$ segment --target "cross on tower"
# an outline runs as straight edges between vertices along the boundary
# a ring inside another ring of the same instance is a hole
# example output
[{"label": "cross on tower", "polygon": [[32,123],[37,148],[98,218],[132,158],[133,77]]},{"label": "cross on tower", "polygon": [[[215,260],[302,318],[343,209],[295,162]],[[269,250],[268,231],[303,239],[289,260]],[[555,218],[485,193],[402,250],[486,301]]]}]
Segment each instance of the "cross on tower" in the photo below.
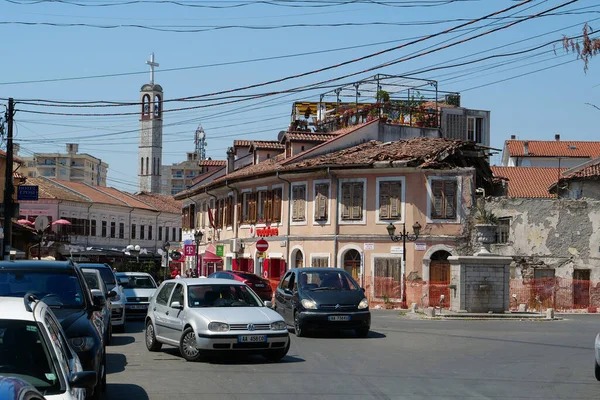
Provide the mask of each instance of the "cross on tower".
[{"label": "cross on tower", "polygon": [[156,63],[154,60],[154,53],[152,53],[149,61],[146,61],[146,64],[150,66],[150,84],[154,84],[154,67],[158,67],[160,63]]}]

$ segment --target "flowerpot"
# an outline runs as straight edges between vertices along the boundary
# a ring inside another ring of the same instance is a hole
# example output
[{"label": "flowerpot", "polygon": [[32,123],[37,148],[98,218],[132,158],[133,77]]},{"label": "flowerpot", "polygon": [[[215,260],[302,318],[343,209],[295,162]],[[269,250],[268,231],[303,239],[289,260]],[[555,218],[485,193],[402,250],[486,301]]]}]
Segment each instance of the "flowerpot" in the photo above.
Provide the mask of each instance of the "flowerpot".
[{"label": "flowerpot", "polygon": [[476,238],[481,247],[476,255],[486,254],[490,254],[490,244],[495,243],[496,239],[497,226],[493,224],[475,224],[476,234]]}]

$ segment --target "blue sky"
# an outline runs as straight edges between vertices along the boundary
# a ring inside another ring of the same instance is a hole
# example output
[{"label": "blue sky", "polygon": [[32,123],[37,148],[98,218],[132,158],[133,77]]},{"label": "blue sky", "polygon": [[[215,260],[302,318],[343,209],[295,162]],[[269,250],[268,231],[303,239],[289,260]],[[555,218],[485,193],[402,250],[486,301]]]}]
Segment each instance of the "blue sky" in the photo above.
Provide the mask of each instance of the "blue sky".
[{"label": "blue sky", "polygon": [[[138,101],[140,87],[149,81],[149,70],[145,64],[153,51],[160,65],[154,80],[164,88],[165,99],[198,95],[266,81],[305,72],[359,57],[402,43],[406,39],[432,34],[461,23],[443,20],[475,18],[517,3],[509,0],[481,0],[463,1],[435,7],[389,7],[361,2],[330,7],[285,7],[255,4],[236,8],[215,9],[152,3],[96,7],[85,7],[62,3],[22,1],[23,5],[0,0],[0,22],[38,22],[66,24],[161,26],[168,29],[193,29],[200,26],[266,26],[292,24],[317,24],[433,21],[437,23],[400,26],[299,27],[268,30],[254,30],[237,28],[191,33],[162,32],[126,27],[111,29],[33,25],[0,24],[4,55],[0,67],[0,98],[78,101],[103,100],[121,102]],[[600,111],[584,103],[599,103],[600,83],[598,60],[592,60],[588,73],[584,74],[582,62],[558,49],[556,55],[547,47],[536,52],[514,57],[512,63],[489,70],[497,60],[423,74],[418,77],[438,80],[440,90],[462,92],[462,106],[491,111],[492,146],[500,148],[511,134],[531,140],[552,140],[557,132],[565,140],[598,140],[595,130]],[[17,112],[16,141],[22,144],[22,157],[35,152],[63,151],[67,142],[80,143],[80,152],[91,154],[109,163],[109,186],[135,192],[137,183],[138,116],[71,117]],[[273,139],[289,124],[293,100],[317,100],[325,88],[313,91],[202,109],[164,113],[163,164],[183,161],[186,151],[192,151],[194,133],[199,122],[203,124],[208,140],[207,156],[223,159],[233,139]],[[550,16],[528,21],[455,47],[342,81],[347,82],[381,73],[398,75],[467,56],[472,58],[524,49],[561,38],[562,34],[577,35],[587,20],[593,28],[600,24],[600,4],[595,0],[580,0],[560,11],[576,10],[574,14]],[[360,71],[466,34],[462,32],[449,34],[386,54],[321,73],[240,93],[247,94],[286,89]],[[534,14],[566,2],[562,0],[536,0],[501,16]],[[245,60],[311,52],[384,42],[392,43],[259,62],[239,63]],[[101,78],[29,83],[21,82],[137,72],[141,73]],[[50,112],[83,112],[79,109],[24,106],[17,108]],[[182,0],[187,5],[234,5],[234,1]],[[91,109],[91,112],[138,112],[138,107]],[[476,56],[472,54],[538,35],[543,36]],[[78,0],[81,5],[116,4],[125,0]],[[553,68],[496,84],[488,84],[547,67]],[[199,104],[175,102],[164,106],[168,109]],[[171,72],[166,69],[203,66]],[[233,65],[206,66],[237,61]],[[466,36],[486,31],[488,27],[471,33]]]}]

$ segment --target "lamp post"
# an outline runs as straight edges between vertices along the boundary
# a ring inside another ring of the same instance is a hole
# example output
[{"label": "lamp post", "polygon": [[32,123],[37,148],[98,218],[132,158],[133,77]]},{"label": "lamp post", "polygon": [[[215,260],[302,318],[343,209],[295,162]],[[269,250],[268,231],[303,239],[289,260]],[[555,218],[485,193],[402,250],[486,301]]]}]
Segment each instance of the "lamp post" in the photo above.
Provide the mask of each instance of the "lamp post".
[{"label": "lamp post", "polygon": [[415,241],[418,239],[421,228],[420,224],[418,221],[412,226],[413,230],[413,234],[406,232],[406,228],[405,223],[402,223],[402,233],[395,236],[396,228],[392,222],[387,226],[387,230],[390,237],[393,242],[397,242],[402,241],[403,247],[401,270],[401,307],[405,308],[406,306],[405,280],[406,248],[406,240]]},{"label": "lamp post", "polygon": [[194,234],[195,246],[196,244],[195,251],[195,267],[196,275],[198,275],[199,277],[198,268],[199,247],[203,236],[203,233],[199,230],[197,230]]},{"label": "lamp post", "polygon": [[166,280],[166,271],[168,267],[169,269],[169,252],[170,244],[168,241],[163,244],[163,248],[165,251],[165,258],[166,256],[165,264],[165,268],[163,272],[163,281]]},{"label": "lamp post", "polygon": [[137,263],[139,263],[139,256],[141,249],[139,245],[135,245],[135,246],[130,244],[130,245],[127,246],[127,250],[131,255],[135,255]]}]

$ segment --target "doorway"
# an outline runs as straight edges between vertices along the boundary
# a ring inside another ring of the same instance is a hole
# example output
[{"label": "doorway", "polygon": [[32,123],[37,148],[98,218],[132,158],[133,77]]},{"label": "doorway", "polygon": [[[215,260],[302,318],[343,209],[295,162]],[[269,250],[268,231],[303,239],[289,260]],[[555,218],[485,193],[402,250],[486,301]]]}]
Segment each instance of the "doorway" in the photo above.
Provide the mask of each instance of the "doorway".
[{"label": "doorway", "polygon": [[359,252],[354,249],[350,249],[344,254],[343,265],[344,270],[350,274],[351,274],[354,279],[358,281],[359,276],[360,272],[361,256]]},{"label": "doorway", "polygon": [[303,254],[301,250],[296,250],[294,258],[294,267],[297,268],[303,268],[304,266],[304,258]]},{"label": "doorway", "polygon": [[450,291],[449,287],[450,281],[450,265],[448,258],[451,254],[443,249],[432,254],[430,264],[429,302],[431,306],[439,306],[441,296],[444,295],[444,299],[442,303],[442,308],[448,308],[450,304]]},{"label": "doorway", "polygon": [[581,309],[589,307],[590,303],[590,269],[575,269],[573,272],[573,307],[576,309]]}]

